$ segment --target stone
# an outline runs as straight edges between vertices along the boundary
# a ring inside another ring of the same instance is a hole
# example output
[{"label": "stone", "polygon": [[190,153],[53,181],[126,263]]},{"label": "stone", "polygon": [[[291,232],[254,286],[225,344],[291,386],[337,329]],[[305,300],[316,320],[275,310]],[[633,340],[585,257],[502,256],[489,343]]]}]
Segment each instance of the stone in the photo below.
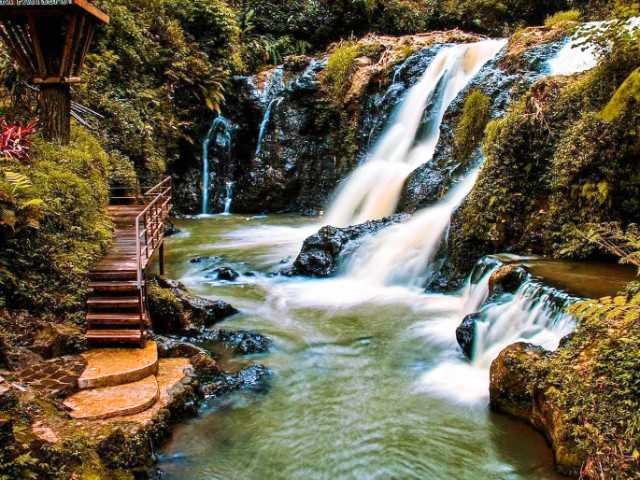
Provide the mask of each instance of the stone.
[{"label": "stone", "polygon": [[348,250],[353,248],[366,237],[392,225],[408,220],[409,216],[405,214],[397,214],[384,219],[369,221],[362,224],[341,228],[330,226],[323,227],[315,234],[306,239],[299,254],[293,263],[292,267],[283,271],[284,275],[298,275],[318,277],[329,277],[336,273],[343,258]]},{"label": "stone", "polygon": [[172,333],[184,335],[196,335],[203,329],[221,321],[237,313],[237,309],[222,300],[214,300],[192,295],[186,289],[181,283],[165,278],[158,278],[158,287],[149,289],[149,310],[156,330],[165,333]]},{"label": "stone", "polygon": [[223,343],[226,348],[236,354],[244,355],[249,354],[263,353],[268,352],[272,344],[271,339],[255,331],[239,330],[233,331],[220,329],[213,334],[215,335],[207,335],[207,339],[215,340]]},{"label": "stone", "polygon": [[144,348],[104,348],[92,350],[82,355],[87,365],[78,382],[80,389],[87,389],[111,386],[138,381],[157,372],[158,364],[158,355],[157,346],[154,341],[147,341]]},{"label": "stone", "polygon": [[82,351],[86,350],[86,338],[78,327],[73,325],[53,323],[47,323],[40,328],[33,341],[31,349],[40,355],[44,358],[49,358],[78,353]]},{"label": "stone", "polygon": [[262,365],[252,365],[234,373],[221,373],[210,382],[201,386],[201,393],[206,396],[218,396],[238,390],[245,390],[260,393],[265,391],[268,387],[268,382],[272,375],[271,370]]},{"label": "stone", "polygon": [[473,354],[473,350],[475,327],[476,322],[482,317],[479,313],[474,313],[466,316],[456,330],[456,339],[464,354],[469,359],[471,359]]},{"label": "stone", "polygon": [[502,266],[492,273],[489,279],[489,294],[492,295],[502,293],[515,293],[518,289],[530,276],[526,269],[519,265],[515,264],[507,264]]},{"label": "stone", "polygon": [[218,267],[212,271],[212,272],[217,280],[228,281],[234,281],[239,278],[239,273],[231,268],[229,267]]},{"label": "stone", "polygon": [[112,386],[83,390],[66,399],[63,404],[70,410],[70,416],[75,419],[94,420],[137,414],[153,406],[159,398],[159,388],[155,375],[150,375],[142,379],[129,383]]}]

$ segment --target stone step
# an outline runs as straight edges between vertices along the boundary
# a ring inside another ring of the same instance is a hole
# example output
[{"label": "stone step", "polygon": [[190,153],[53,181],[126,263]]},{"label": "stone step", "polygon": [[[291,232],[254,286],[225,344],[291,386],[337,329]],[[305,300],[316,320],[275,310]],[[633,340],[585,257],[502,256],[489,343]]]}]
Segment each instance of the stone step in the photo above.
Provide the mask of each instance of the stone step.
[{"label": "stone step", "polygon": [[147,323],[144,314],[142,317],[137,313],[87,313],[86,320],[89,327],[96,326],[128,326],[131,328],[139,328]]},{"label": "stone step", "polygon": [[137,292],[137,282],[134,280],[125,280],[123,281],[96,281],[90,282],[89,287],[91,289],[95,292]]},{"label": "stone step", "polygon": [[79,389],[87,389],[117,385],[134,382],[157,372],[158,362],[157,344],[153,341],[147,341],[143,348],[106,348],[90,350],[82,355],[86,360],[87,366],[78,380]]},{"label": "stone step", "polygon": [[129,383],[80,391],[65,400],[64,405],[70,409],[69,413],[72,418],[88,420],[97,420],[137,414],[150,408],[159,400],[159,387],[155,375],[150,375],[140,380]]}]

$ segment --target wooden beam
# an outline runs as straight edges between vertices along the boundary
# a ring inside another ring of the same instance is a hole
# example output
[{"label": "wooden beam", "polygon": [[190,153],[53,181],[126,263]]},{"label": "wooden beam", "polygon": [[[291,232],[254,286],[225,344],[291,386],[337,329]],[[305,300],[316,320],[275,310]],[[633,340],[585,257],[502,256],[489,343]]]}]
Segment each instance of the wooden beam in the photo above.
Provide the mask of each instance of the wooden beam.
[{"label": "wooden beam", "polygon": [[81,78],[76,76],[66,77],[54,76],[49,77],[34,77],[32,80],[34,84],[48,84],[67,83],[71,84],[72,83],[81,83]]},{"label": "wooden beam", "polygon": [[61,77],[66,77],[70,75],[70,67],[72,63],[71,57],[74,38],[78,21],[78,14],[71,14],[71,15],[67,24],[67,28],[60,66],[59,75]]},{"label": "wooden beam", "polygon": [[105,24],[109,23],[109,16],[93,5],[86,0],[73,0],[73,4],[77,7],[92,15],[95,19],[101,23]]},{"label": "wooden beam", "polygon": [[86,33],[78,61],[76,71],[74,72],[76,76],[80,76],[84,62],[92,41],[95,29],[95,22],[87,22],[87,29]]},{"label": "wooden beam", "polygon": [[28,22],[30,33],[31,38],[36,58],[38,70],[38,74],[42,77],[45,77],[47,74],[47,69],[45,59],[41,47],[39,36],[37,29],[36,21],[33,15],[28,15]]},{"label": "wooden beam", "polygon": [[32,75],[36,70],[21,46],[13,29],[13,25],[8,22],[3,22],[1,25],[0,31],[2,31],[2,36],[10,50],[14,53],[13,57],[28,74]]},{"label": "wooden beam", "polygon": [[79,19],[79,23],[76,29],[75,35],[74,37],[68,76],[76,75],[77,69],[77,61],[81,52],[83,48],[83,42],[82,44],[86,24],[87,20],[86,16],[80,15]]}]

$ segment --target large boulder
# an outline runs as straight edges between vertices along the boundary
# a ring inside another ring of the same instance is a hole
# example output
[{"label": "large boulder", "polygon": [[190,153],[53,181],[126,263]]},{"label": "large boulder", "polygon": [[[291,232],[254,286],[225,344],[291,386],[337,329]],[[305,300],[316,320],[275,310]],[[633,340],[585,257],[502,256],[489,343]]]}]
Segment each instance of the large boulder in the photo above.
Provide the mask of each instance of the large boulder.
[{"label": "large boulder", "polygon": [[66,324],[45,322],[34,337],[31,349],[40,355],[44,358],[51,358],[66,355],[77,354],[87,349],[86,337],[77,326]]},{"label": "large boulder", "polygon": [[490,296],[495,294],[506,293],[515,293],[518,289],[530,276],[530,275],[525,268],[517,264],[505,264],[492,273],[489,279],[489,292]]},{"label": "large boulder", "polygon": [[540,347],[520,341],[504,349],[492,363],[490,373],[490,406],[492,410],[514,416],[529,423],[544,434],[553,449],[557,468],[562,473],[569,475],[577,475],[587,458],[587,453],[575,441],[570,433],[570,426],[566,422],[567,417],[554,400],[557,396],[557,386],[542,380],[545,374],[543,362],[551,353]]},{"label": "large boulder", "polygon": [[309,237],[304,241],[301,251],[291,267],[283,273],[289,275],[299,275],[319,277],[328,277],[336,273],[346,251],[352,250],[367,237],[389,226],[407,221],[410,215],[402,214],[397,214],[383,219],[369,221],[362,224],[341,228],[330,226],[323,227],[315,234]]},{"label": "large boulder", "polygon": [[213,300],[191,295],[181,283],[169,279],[158,278],[156,282],[150,282],[148,290],[149,309],[154,326],[159,332],[189,335],[194,335],[220,321],[239,312],[236,308],[221,300]]}]

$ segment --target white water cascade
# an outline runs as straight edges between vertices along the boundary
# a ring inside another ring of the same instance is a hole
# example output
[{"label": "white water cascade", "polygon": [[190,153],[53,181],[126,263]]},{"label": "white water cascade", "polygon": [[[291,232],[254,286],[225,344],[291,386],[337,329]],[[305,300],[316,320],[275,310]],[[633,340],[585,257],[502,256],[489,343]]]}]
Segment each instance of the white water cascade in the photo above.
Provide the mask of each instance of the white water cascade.
[{"label": "white water cascade", "polygon": [[480,311],[481,318],[476,324],[472,360],[473,366],[488,369],[492,362],[505,347],[519,341],[523,341],[537,345],[549,350],[556,350],[561,338],[571,332],[575,325],[572,317],[563,311],[568,298],[555,298],[548,288],[536,281],[525,281],[514,294],[507,294],[501,299],[488,305]]},{"label": "white water cascade", "polygon": [[282,101],[282,97],[276,97],[269,102],[262,120],[260,126],[255,155],[257,157],[261,153],[262,145],[266,132],[267,128],[269,124],[273,109]]},{"label": "white water cascade", "polygon": [[209,200],[210,178],[209,153],[211,141],[214,140],[217,145],[223,149],[227,155],[230,153],[231,143],[231,126],[229,121],[223,116],[219,115],[213,121],[205,137],[202,142],[202,198],[201,213],[206,216],[209,212]]},{"label": "white water cascade", "polygon": [[223,215],[229,215],[230,213],[231,206],[233,199],[233,190],[235,183],[236,182],[231,181],[227,181],[225,184],[226,190],[226,194],[224,208]]},{"label": "white water cascade", "polygon": [[[410,173],[420,165],[432,159],[439,137],[442,119],[449,105],[479,71],[485,63],[495,56],[505,44],[506,40],[487,40],[481,42],[442,47],[417,84],[411,88],[393,116],[391,123],[376,145],[365,163],[353,172],[338,190],[323,223],[339,227],[361,223],[367,220],[382,218],[393,213],[397,205],[404,182]],[[418,138],[426,111],[431,105],[426,133]]]},{"label": "white water cascade", "polygon": [[445,198],[434,205],[417,212],[409,221],[386,228],[362,245],[354,254],[348,266],[346,275],[354,279],[379,286],[390,285],[400,285],[410,287],[418,287],[423,285],[429,272],[429,264],[436,254],[449,226],[452,215],[472,189],[480,169],[476,168],[462,179],[449,193]]}]

